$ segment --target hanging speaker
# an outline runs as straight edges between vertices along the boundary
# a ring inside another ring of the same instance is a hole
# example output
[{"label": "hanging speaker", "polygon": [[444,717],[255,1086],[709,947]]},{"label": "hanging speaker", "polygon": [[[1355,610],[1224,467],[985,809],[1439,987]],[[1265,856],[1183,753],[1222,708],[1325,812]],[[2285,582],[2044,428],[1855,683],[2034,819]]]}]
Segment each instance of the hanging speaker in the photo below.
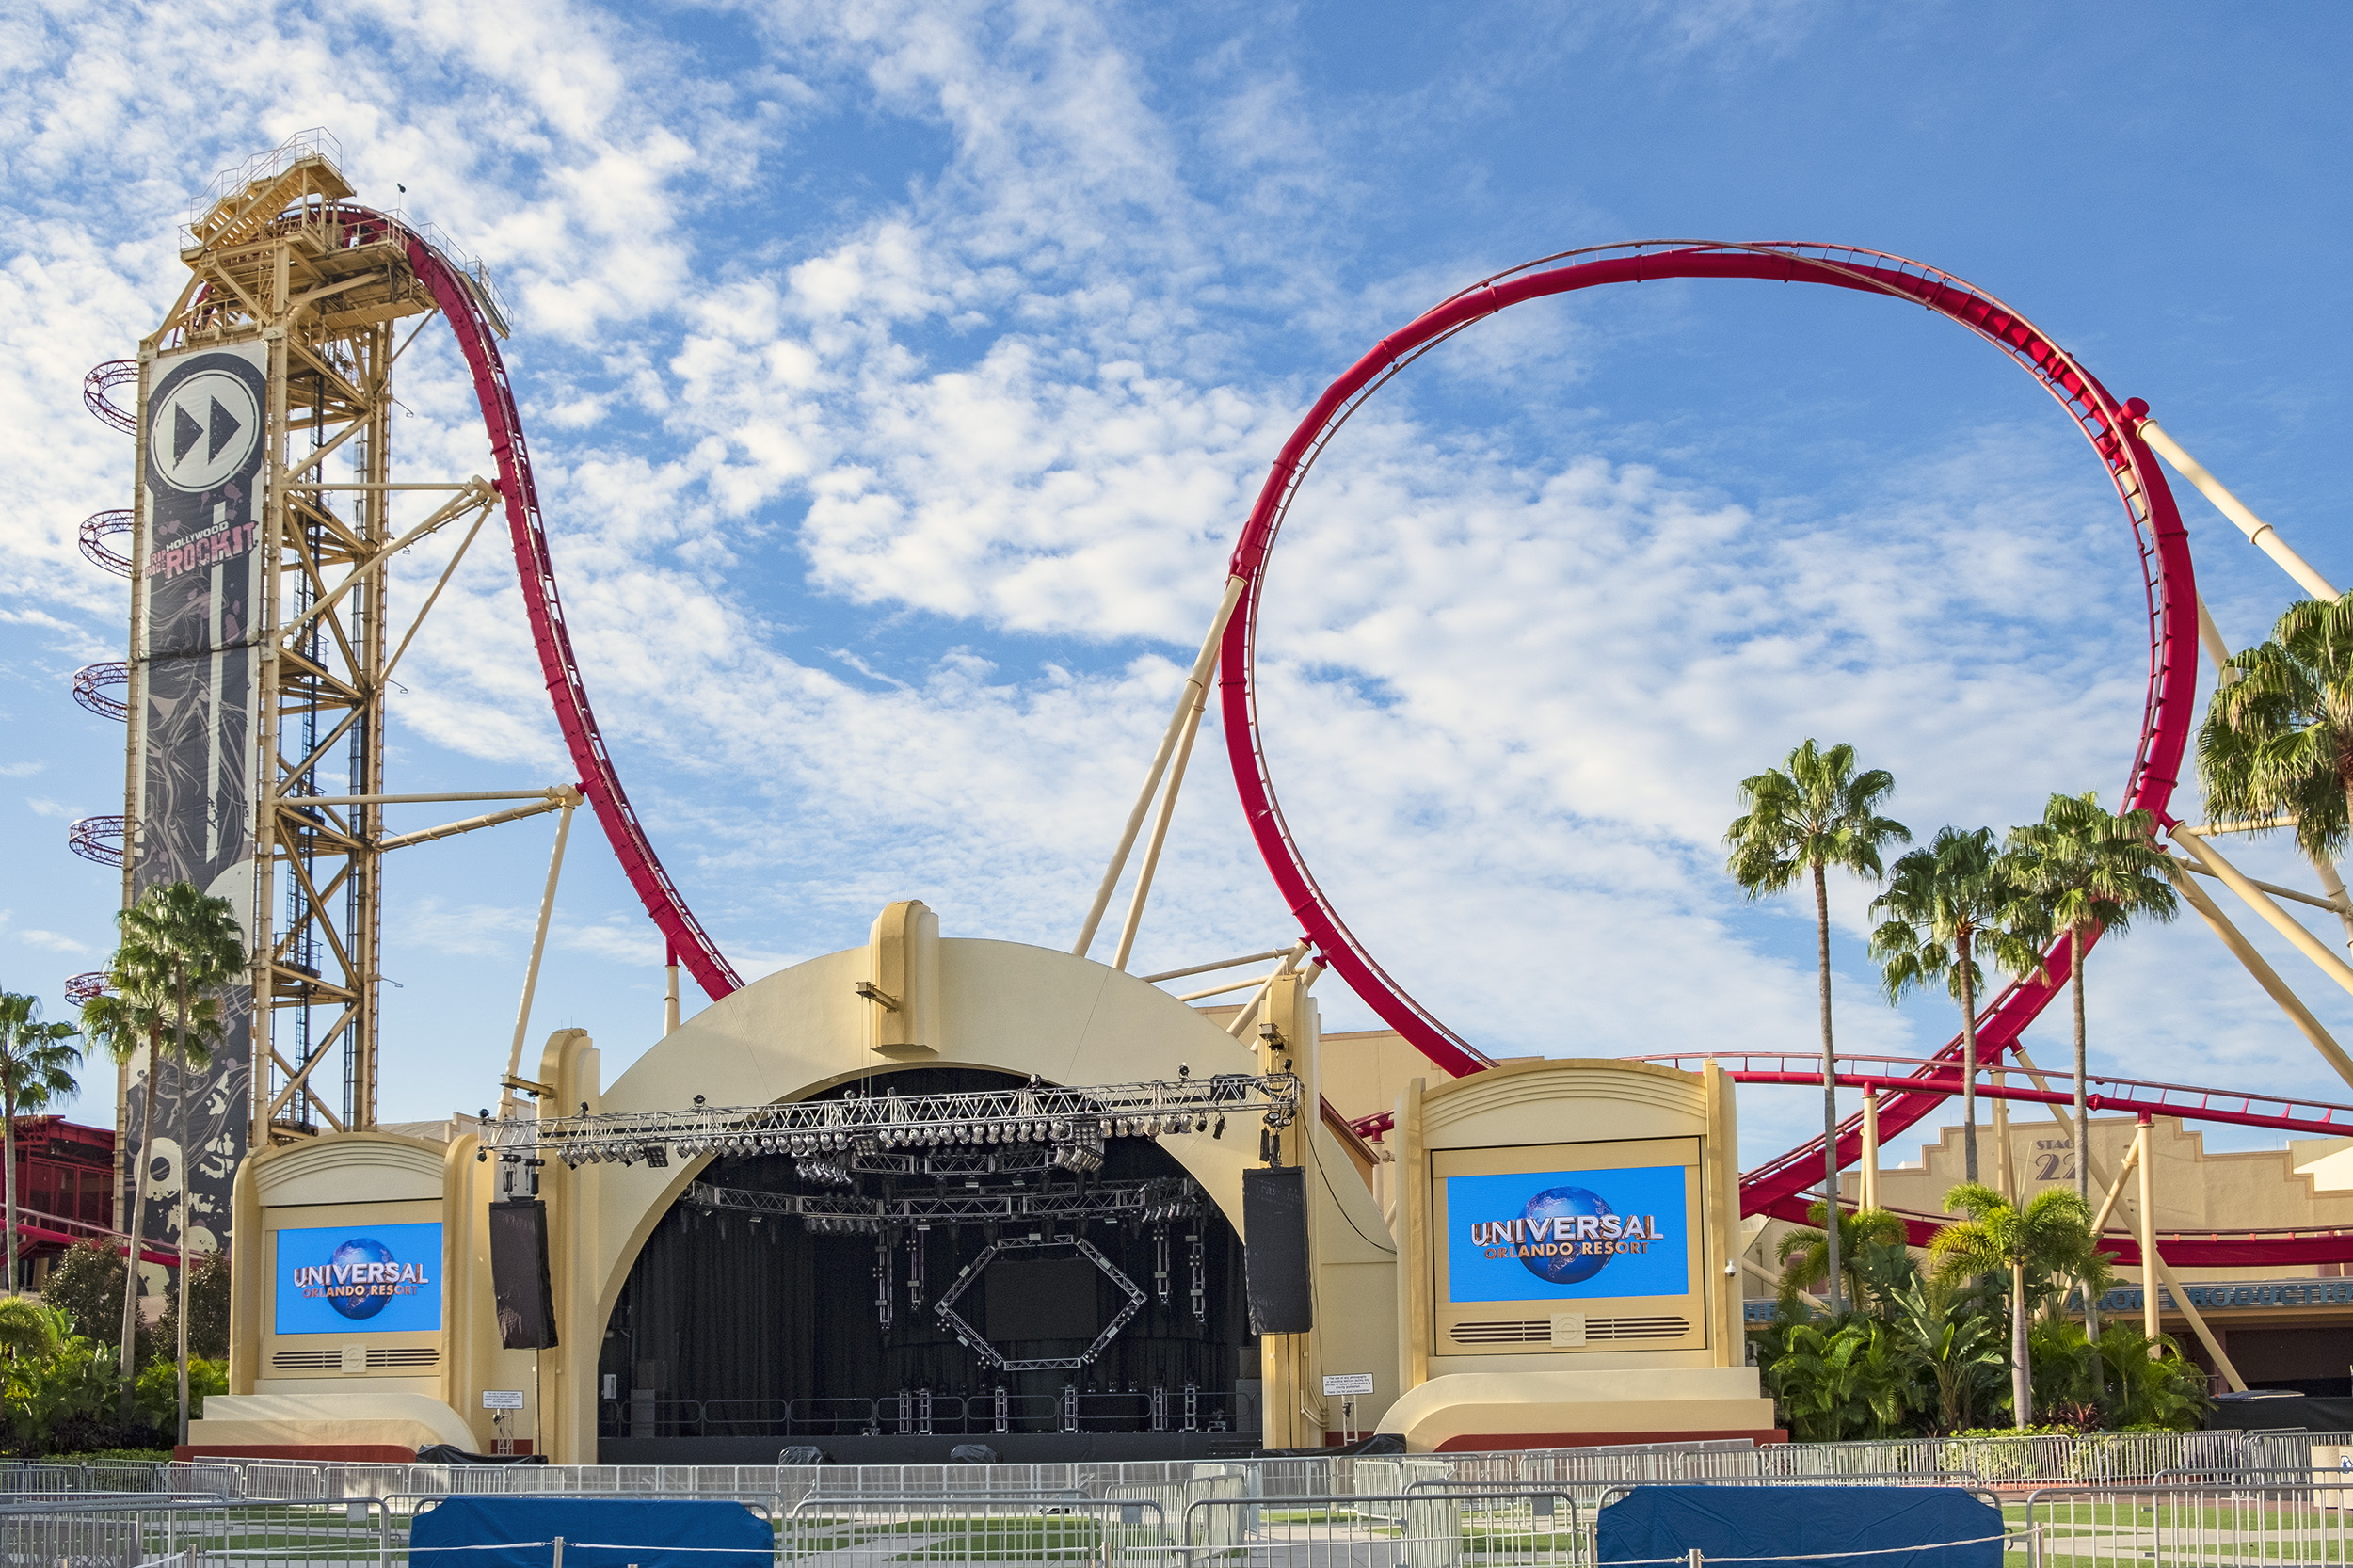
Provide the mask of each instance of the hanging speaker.
[{"label": "hanging speaker", "polygon": [[552,1313],[545,1204],[537,1199],[493,1202],[488,1207],[491,1272],[503,1349],[539,1349],[555,1347],[558,1342]]},{"label": "hanging speaker", "polygon": [[1286,1335],[1309,1332],[1314,1327],[1304,1166],[1244,1170],[1242,1183],[1246,1287],[1252,1327],[1255,1333]]}]

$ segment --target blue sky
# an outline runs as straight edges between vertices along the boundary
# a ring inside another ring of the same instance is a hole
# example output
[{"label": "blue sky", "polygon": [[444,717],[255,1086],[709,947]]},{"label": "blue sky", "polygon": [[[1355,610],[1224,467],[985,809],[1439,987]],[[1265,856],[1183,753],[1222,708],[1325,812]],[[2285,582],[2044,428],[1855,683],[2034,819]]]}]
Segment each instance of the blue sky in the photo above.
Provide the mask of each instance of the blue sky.
[{"label": "blue sky", "polygon": [[[64,850],[67,820],[120,808],[120,733],[70,703],[71,670],[121,653],[123,586],[78,558],[74,524],[128,496],[130,445],[80,409],[79,376],[149,330],[178,285],[174,227],[215,171],[314,124],[337,137],[361,199],[436,222],[498,276],[568,613],[621,773],[689,899],[746,974],[855,943],[887,899],[924,897],[950,933],[1068,945],[1219,585],[1224,556],[1274,448],[1321,387],[1381,335],[1472,278],[1561,248],[1660,236],[1844,241],[1928,260],[2009,299],[2175,433],[2340,584],[2353,579],[2334,475],[2347,415],[2343,9],[1759,3],[1567,7],[665,6],[19,6],[0,23],[0,410],[19,438],[0,562],[0,983],[46,996],[103,956],[115,882]],[[1385,964],[1465,1034],[1498,1053],[1807,1047],[1813,1032],[1808,911],[1742,903],[1720,873],[1734,782],[1808,735],[1849,740],[1899,778],[1896,814],[1919,830],[2029,819],[2051,791],[2121,787],[2143,685],[2138,580],[2119,508],[2089,454],[2031,381],[1956,328],[1894,304],[1771,284],[1649,285],[1524,308],[1447,346],[1369,408],[1320,468],[1277,551],[1261,655],[1275,776],[1319,875]],[[403,853],[389,877],[384,1116],[418,1119],[486,1102],[501,1066],[551,830],[545,821]],[[404,664],[391,777],[415,791],[540,785],[569,776],[533,666],[507,556],[476,553]],[[2094,1055],[2119,1073],[2350,1097],[2201,929],[2178,925],[2104,951],[2093,971]],[[616,1074],[659,1026],[661,948],[597,835],[576,835],[535,1028],[587,1026]],[[1149,969],[1271,946],[1289,936],[1208,736],[1136,964]],[[419,477],[490,471],[447,343],[429,335],[408,360],[395,453]],[[1880,1004],[1862,947],[1866,888],[1838,891],[1841,1039],[1853,1050],[1919,1051],[1950,1032],[1945,1006]],[[2287,583],[2194,496],[2185,501],[2205,596],[2233,646],[2250,645],[2287,600]],[[1802,1092],[1752,1091],[1742,1106],[1750,1159],[1787,1144],[1812,1115]],[[396,577],[396,615],[439,569],[428,552]],[[2290,968],[2331,1023],[2353,1006]],[[1369,1016],[1327,981],[1334,1028]],[[2280,845],[2249,866],[2307,883]]]}]

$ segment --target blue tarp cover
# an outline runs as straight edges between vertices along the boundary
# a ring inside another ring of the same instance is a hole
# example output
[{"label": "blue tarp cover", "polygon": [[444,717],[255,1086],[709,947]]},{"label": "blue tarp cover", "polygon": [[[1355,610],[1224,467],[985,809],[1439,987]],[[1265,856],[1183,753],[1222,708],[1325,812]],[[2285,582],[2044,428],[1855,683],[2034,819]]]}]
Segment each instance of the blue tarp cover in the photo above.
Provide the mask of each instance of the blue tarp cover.
[{"label": "blue tarp cover", "polygon": [[[415,1568],[550,1568],[552,1539],[564,1539],[566,1568],[772,1568],[774,1544],[771,1524],[741,1504],[726,1501],[680,1501],[504,1496],[451,1497],[415,1517],[410,1535],[410,1560]],[[505,1548],[436,1552],[434,1547]]]},{"label": "blue tarp cover", "polygon": [[[1696,1547],[1707,1558],[1765,1558],[1872,1551],[1879,1555],[1830,1560],[1838,1568],[2002,1568],[2002,1544],[2003,1518],[2000,1510],[1962,1489],[1915,1487],[1697,1486],[1644,1485],[1600,1510],[1597,1525],[1599,1562],[1609,1564],[1682,1558]],[[1937,1544],[1977,1540],[1980,1544],[1932,1549]]]}]

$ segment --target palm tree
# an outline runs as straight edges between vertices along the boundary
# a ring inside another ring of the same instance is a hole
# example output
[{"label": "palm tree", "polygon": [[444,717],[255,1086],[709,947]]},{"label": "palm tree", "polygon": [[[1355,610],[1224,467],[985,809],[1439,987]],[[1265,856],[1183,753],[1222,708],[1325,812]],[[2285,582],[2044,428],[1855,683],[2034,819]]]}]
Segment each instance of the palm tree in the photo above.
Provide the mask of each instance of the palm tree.
[{"label": "palm tree", "polygon": [[2216,819],[2267,823],[2292,817],[2299,847],[2314,859],[2333,861],[2353,835],[2353,599],[2298,601],[2279,617],[2268,642],[2231,657],[2199,735],[2199,767],[2208,808]]},{"label": "palm tree", "polygon": [[179,1334],[178,1443],[187,1442],[189,1397],[187,1327],[193,1256],[190,1246],[189,1194],[196,1161],[187,1138],[192,1070],[209,1065],[209,1051],[192,1063],[189,1026],[192,1004],[242,971],[248,962],[242,931],[230,900],[202,894],[191,882],[179,881],[152,888],[118,918],[125,949],[136,948],[144,965],[171,995],[175,1012],[174,1051],[177,1069],[177,1137],[182,1162],[177,1221]]},{"label": "palm tree", "polygon": [[0,1117],[5,1117],[5,1132],[0,1134],[0,1146],[5,1148],[5,1196],[0,1198],[7,1230],[6,1257],[9,1296],[18,1291],[18,1207],[15,1120],[19,1112],[42,1109],[55,1097],[71,1096],[78,1088],[71,1069],[80,1064],[80,1051],[64,1043],[79,1032],[70,1022],[39,1023],[40,1000],[31,995],[0,992]]},{"label": "palm tree", "polygon": [[1840,1268],[1847,1299],[1859,1308],[1865,1306],[1876,1285],[1882,1290],[1895,1288],[1900,1282],[1871,1267],[1872,1249],[1904,1246],[1908,1233],[1900,1217],[1884,1209],[1840,1210],[1835,1240],[1828,1234],[1828,1205],[1817,1202],[1808,1208],[1817,1228],[1796,1228],[1785,1233],[1777,1243],[1776,1259],[1781,1266],[1783,1289],[1791,1295],[1825,1280],[1833,1265]]},{"label": "palm tree", "polygon": [[2048,927],[2067,933],[2073,1020],[2076,1191],[2089,1208],[2087,1048],[2084,968],[2087,944],[2094,934],[2124,935],[2135,916],[2145,914],[2161,922],[2174,919],[2179,901],[2165,868],[2169,857],[2153,843],[2154,814],[2143,809],[2112,814],[2099,808],[2094,792],[2079,796],[2051,795],[2042,822],[2012,829],[2009,840],[2022,898]]},{"label": "palm tree", "polygon": [[2032,1413],[2031,1371],[2028,1352],[2028,1274],[2105,1280],[2107,1261],[2098,1251],[2089,1228],[2090,1213],[2078,1194],[2060,1188],[2046,1189],[2022,1206],[2014,1206],[1992,1189],[1971,1181],[1956,1187],[1946,1193],[1945,1208],[1970,1216],[1941,1228],[1929,1244],[1937,1279],[1945,1283],[2008,1271],[2011,1286],[2011,1351],[2014,1425],[2029,1426]]},{"label": "palm tree", "polygon": [[[82,1006],[82,1028],[89,1042],[127,1069],[144,1052],[149,1070],[147,1089],[142,1097],[139,1155],[134,1162],[132,1203],[120,1227],[125,1235],[125,1276],[119,1364],[123,1370],[119,1416],[126,1423],[131,1419],[136,1355],[138,1254],[143,1238],[162,1036],[171,1015],[171,998],[135,949],[119,949],[107,972],[106,989]],[[187,1026],[191,1048],[200,1060],[209,1058],[209,1046],[218,1043],[224,1033],[217,999],[202,998],[192,1006]]]},{"label": "palm tree", "polygon": [[[1817,922],[1817,976],[1824,1104],[1826,1201],[1837,1202],[1840,1183],[1826,872],[1833,867],[1877,880],[1881,874],[1881,850],[1889,843],[1912,841],[1905,825],[1877,814],[1896,785],[1884,769],[1856,773],[1854,747],[1842,743],[1822,750],[1811,737],[1788,755],[1783,769],[1769,769],[1741,781],[1738,793],[1745,810],[1727,829],[1728,871],[1752,900],[1789,889],[1802,873],[1811,877]],[[1829,1232],[1830,1309],[1840,1311],[1839,1239],[1834,1228]]]},{"label": "palm tree", "polygon": [[21,1296],[0,1301],[0,1353],[11,1359],[36,1359],[54,1354],[64,1337],[61,1314]]},{"label": "palm tree", "polygon": [[2012,864],[1999,853],[1991,828],[1941,828],[1929,845],[1906,854],[1892,867],[1889,888],[1871,906],[1888,917],[1870,937],[1871,952],[1881,962],[1884,991],[1891,1005],[1911,989],[1942,977],[1962,1011],[1964,1176],[1975,1183],[1978,1168],[1975,1116],[1977,1057],[1977,992],[1984,978],[1977,959],[1982,953],[2012,972],[2028,972],[2041,964],[2029,917],[2019,908]]}]

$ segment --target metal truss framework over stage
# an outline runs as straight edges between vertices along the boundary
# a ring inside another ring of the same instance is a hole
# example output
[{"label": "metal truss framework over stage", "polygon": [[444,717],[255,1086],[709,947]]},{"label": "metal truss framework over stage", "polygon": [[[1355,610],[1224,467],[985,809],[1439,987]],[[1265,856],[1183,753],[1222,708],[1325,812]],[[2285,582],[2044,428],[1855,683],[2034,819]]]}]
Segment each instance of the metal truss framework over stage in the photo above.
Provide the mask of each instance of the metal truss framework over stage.
[{"label": "metal truss framework over stage", "polygon": [[797,1158],[947,1147],[1044,1146],[1064,1169],[1092,1169],[1106,1140],[1200,1133],[1222,1136],[1229,1117],[1256,1114],[1264,1128],[1279,1130],[1291,1125],[1299,1113],[1303,1086],[1293,1074],[1276,1073],[1075,1087],[1026,1086],[1000,1090],[904,1096],[888,1094],[743,1107],[534,1118],[484,1116],[478,1159],[559,1158],[573,1165],[602,1162],[666,1164],[671,1156],[787,1154]]}]

